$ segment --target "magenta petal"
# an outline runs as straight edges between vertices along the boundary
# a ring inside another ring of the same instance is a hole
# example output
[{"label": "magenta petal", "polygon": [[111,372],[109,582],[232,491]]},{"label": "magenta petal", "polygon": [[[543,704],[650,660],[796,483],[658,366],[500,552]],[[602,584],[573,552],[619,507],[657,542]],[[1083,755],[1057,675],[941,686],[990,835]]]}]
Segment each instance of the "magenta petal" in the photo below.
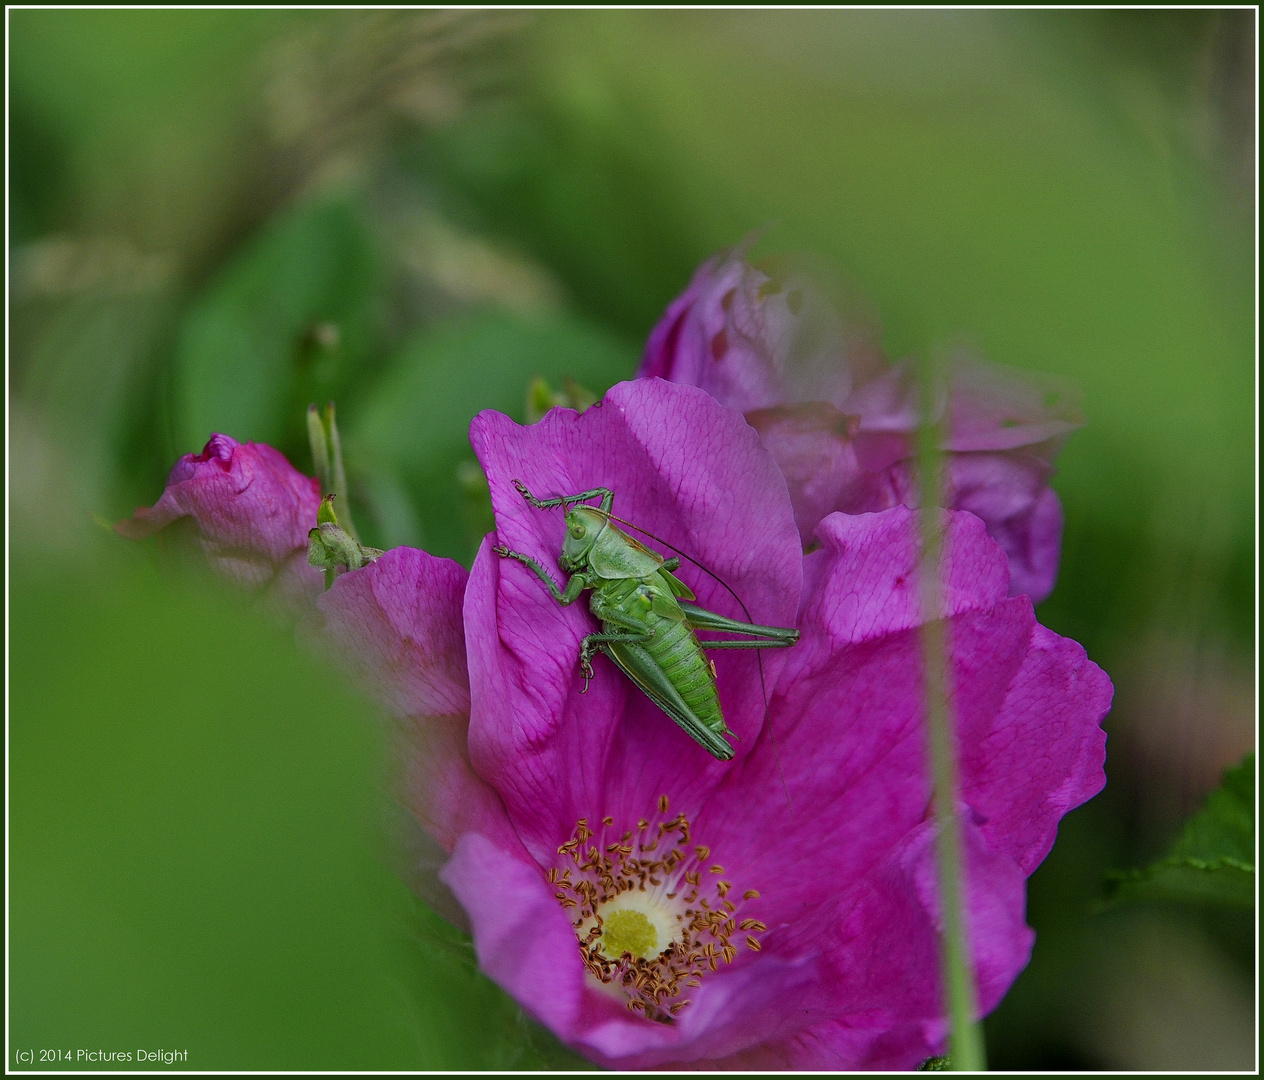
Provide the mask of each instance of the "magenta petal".
[{"label": "magenta petal", "polygon": [[[805,594],[803,620],[822,623],[835,641],[854,643],[917,626],[923,621],[917,582],[920,548],[916,513],[900,506],[879,515],[830,515],[817,530],[826,553],[830,573],[836,577],[840,588]],[[1006,596],[1009,582],[1005,554],[988,537],[982,522],[967,513],[938,511],[939,519],[944,530],[941,592],[943,614],[952,615],[970,609],[993,606]]]},{"label": "magenta petal", "polygon": [[[860,878],[924,817],[931,794],[923,723],[922,648],[917,629],[923,621],[917,587],[918,533],[915,512],[899,508],[876,515],[833,515],[821,526],[822,550],[810,556],[799,626],[804,636],[789,657],[774,692],[767,727],[777,745],[762,736],[740,775],[730,775],[711,797],[696,825],[744,869],[742,882],[763,892],[753,912],[770,925],[795,922],[795,910],[822,904]],[[1033,619],[1024,600],[1009,618],[992,614],[1003,601],[1006,578],[1003,555],[975,517],[940,511],[945,533],[945,611],[956,623],[975,616],[986,623],[988,652],[953,653],[965,696],[992,720],[1028,647]],[[754,814],[780,839],[768,845],[764,832],[745,827]],[[829,843],[828,876],[819,873],[821,841]],[[811,817],[810,831],[796,825],[803,813]]]},{"label": "magenta petal", "polygon": [[[1054,843],[1059,818],[1103,789],[1106,733],[1099,726],[1110,707],[1113,689],[1105,673],[1088,659],[1081,645],[1031,621],[1030,646],[1006,689],[1003,703],[991,719],[964,711],[960,721],[962,794],[982,819],[981,829],[995,849],[1005,851],[1029,875],[1044,858]],[[953,628],[958,651],[977,654],[987,632],[984,626],[967,622]],[[1024,600],[1011,600],[1008,605],[1026,605]]]},{"label": "magenta petal", "polygon": [[[830,940],[838,943],[832,958],[839,981],[838,1012],[848,1025],[840,1050],[855,1057],[830,1063],[820,1057],[822,1045],[811,1047],[813,1060],[796,1060],[799,1068],[914,1068],[929,1055],[941,1051],[941,1040],[946,1031],[939,967],[939,934],[943,925],[939,905],[933,823],[929,821],[910,833],[840,909],[840,926]],[[967,820],[964,825],[968,934],[974,961],[980,1016],[992,1010],[1027,962],[1035,935],[1025,924],[1025,873],[1007,857],[991,849],[977,828]],[[856,1036],[868,1026],[873,1041],[862,1049]],[[908,1038],[919,1026],[924,1041]]]},{"label": "magenta petal", "polygon": [[[782,1058],[800,1068],[908,1067],[934,1052],[945,1030],[934,1000],[936,953],[924,878],[908,873],[908,845],[928,828],[931,791],[923,716],[920,611],[916,599],[916,515],[902,507],[879,515],[833,516],[821,527],[822,550],[809,557],[800,625],[804,635],[780,676],[765,732],[742,768],[711,795],[696,825],[762,894],[749,908],[770,926],[764,950],[793,956],[810,941],[868,941],[873,957],[848,953],[830,1004],[834,1019],[774,1047],[764,1047],[745,1067]],[[961,758],[965,826],[970,834],[981,1008],[990,1010],[1026,961],[1032,935],[1022,924],[1023,879],[1047,853],[1060,817],[1101,788],[1104,737],[1099,724],[1109,704],[1109,682],[1076,645],[1038,626],[1026,598],[1005,599],[1004,557],[975,517],[950,511],[942,514],[947,567],[945,595]],[[863,909],[872,929],[822,928],[807,914],[889,877],[878,898]],[[920,943],[903,931],[916,914],[926,928]],[[920,979],[923,997],[903,998],[905,984]],[[917,848],[916,865],[934,868],[927,848]],[[795,815],[791,817],[778,779],[783,774]],[[766,736],[776,732],[778,761]]]},{"label": "magenta petal", "polygon": [[401,547],[389,551],[361,570],[342,574],[316,604],[323,619],[322,632],[359,684],[394,716],[468,716],[469,692],[461,609],[468,575],[458,564],[413,548]]},{"label": "magenta petal", "polygon": [[458,898],[470,919],[480,968],[507,991],[529,1012],[565,1039],[575,1037],[586,1002],[584,970],[572,928],[563,908],[559,906],[538,867],[519,848],[507,850],[475,832],[462,836],[440,877]]},{"label": "magenta petal", "polygon": [[[472,424],[472,441],[489,480],[500,542],[555,568],[563,537],[561,513],[532,509],[511,484],[519,478],[540,497],[570,494],[603,485],[615,491],[614,512],[663,538],[714,570],[742,597],[756,622],[793,625],[802,561],[784,482],[752,429],[736,414],[696,389],[648,379],[616,386],[601,404],[581,415],[556,409],[533,427],[521,427],[498,413],[482,413]],[[580,816],[612,814],[636,821],[654,807],[663,793],[685,809],[697,802],[728,769],[691,741],[604,657],[595,658],[595,679],[585,695],[577,661],[581,637],[599,628],[583,602],[563,609],[524,566],[497,558],[486,544],[475,563],[465,605],[472,694],[471,753],[477,768],[501,793],[534,855],[550,856]],[[758,670],[749,655],[717,654],[720,690],[729,724],[740,736],[739,757],[751,745],[763,719]],[[680,572],[706,608],[742,619],[736,601],[713,580],[686,562]],[[784,659],[772,655],[763,664],[770,681]],[[645,543],[669,553],[657,540]]]},{"label": "magenta petal", "polygon": [[[813,922],[812,934],[828,951],[828,1009],[818,1015],[813,1000],[803,1012],[803,1026],[781,1039],[774,1039],[713,1064],[720,1068],[820,1070],[892,1069],[910,1071],[927,1058],[943,1051],[947,1030],[940,981],[939,936],[941,925],[932,821],[925,821],[904,835],[862,880],[840,891],[823,923]],[[1024,922],[1025,875],[1010,859],[990,848],[977,828],[967,822],[964,830],[967,859],[968,918],[981,1015],[991,1011],[1028,961],[1034,935]]]},{"label": "magenta petal", "polygon": [[163,495],[153,507],[139,509],[133,517],[114,526],[121,535],[137,539],[150,535],[183,518],[190,518],[204,553],[214,568],[239,585],[276,594],[284,605],[298,611],[317,597],[323,583],[320,571],[306,564],[307,532],[315,526],[320,497],[319,482],[300,473],[273,447],[249,442],[240,444],[228,436],[215,434],[200,454],[183,456],[172,469]]}]

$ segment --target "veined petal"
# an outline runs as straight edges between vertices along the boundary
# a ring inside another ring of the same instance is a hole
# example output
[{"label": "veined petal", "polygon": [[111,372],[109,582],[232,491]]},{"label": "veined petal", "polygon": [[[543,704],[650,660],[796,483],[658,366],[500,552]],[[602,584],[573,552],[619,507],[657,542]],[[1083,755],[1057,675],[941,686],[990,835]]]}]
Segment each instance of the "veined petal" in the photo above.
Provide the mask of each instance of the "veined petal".
[{"label": "veined petal", "polygon": [[[750,426],[701,391],[652,379],[620,384],[584,415],[556,409],[534,426],[522,428],[500,414],[483,413],[472,424],[472,442],[489,479],[499,542],[536,559],[553,574],[564,533],[560,510],[535,510],[512,485],[518,478],[542,499],[605,486],[615,492],[614,512],[705,564],[740,596],[756,623],[791,626],[798,597],[801,557],[784,482]],[[510,813],[541,857],[552,851],[580,816],[623,812],[634,821],[666,791],[683,810],[695,806],[726,769],[685,736],[603,656],[595,661],[596,678],[585,695],[578,665],[580,640],[600,627],[582,602],[563,609],[526,566],[497,558],[486,543],[475,564],[466,605],[472,692],[471,753],[477,769],[504,794]],[[729,727],[749,746],[763,721],[758,668],[750,654],[717,654],[720,694]],[[687,561],[678,574],[692,586],[702,607],[744,620],[735,598]],[[770,680],[783,660],[770,656],[763,661]],[[673,551],[651,537],[644,543],[670,557]]]}]

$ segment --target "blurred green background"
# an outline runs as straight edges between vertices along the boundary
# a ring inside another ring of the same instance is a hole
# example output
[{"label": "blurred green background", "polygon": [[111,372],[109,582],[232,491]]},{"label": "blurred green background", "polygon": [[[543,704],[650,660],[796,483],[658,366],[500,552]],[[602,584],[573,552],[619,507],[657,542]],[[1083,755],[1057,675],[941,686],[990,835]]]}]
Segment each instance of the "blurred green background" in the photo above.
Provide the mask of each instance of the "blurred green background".
[{"label": "blurred green background", "polygon": [[833,258],[877,305],[894,358],[968,336],[994,361],[1069,376],[1082,386],[1089,425],[1069,441],[1055,482],[1068,516],[1061,578],[1040,619],[1081,642],[1115,680],[1106,792],[1067,819],[1053,853],[1030,881],[1034,960],[986,1026],[991,1065],[1005,1069],[1250,1069],[1254,1052],[1254,913],[1151,903],[1093,912],[1105,872],[1156,857],[1254,739],[1254,12],[326,12],[10,11],[10,1043],[15,1049],[188,1049],[187,1068],[531,1068],[575,1064],[471,968],[468,945],[399,886],[380,838],[379,747],[372,717],[275,629],[188,568],[161,566],[94,526],[156,499],[169,466],[216,431],[275,444],[308,471],[302,411],[310,401],[337,399],[358,523],[369,544],[414,544],[467,562],[487,524],[465,431],[475,411],[494,406],[522,419],[532,376],[602,389],[632,373],[648,331],[700,261],[765,225],[760,251],[803,250]]}]

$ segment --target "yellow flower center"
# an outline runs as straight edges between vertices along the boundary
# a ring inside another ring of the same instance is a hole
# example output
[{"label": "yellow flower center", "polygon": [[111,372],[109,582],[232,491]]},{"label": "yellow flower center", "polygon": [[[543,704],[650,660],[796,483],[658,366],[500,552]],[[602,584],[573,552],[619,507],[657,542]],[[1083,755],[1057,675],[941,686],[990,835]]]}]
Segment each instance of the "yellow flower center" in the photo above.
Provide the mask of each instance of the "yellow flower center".
[{"label": "yellow flower center", "polygon": [[634,909],[624,908],[607,913],[599,940],[602,953],[609,958],[616,959],[626,952],[644,960],[660,954],[658,931],[645,913]]},{"label": "yellow flower center", "polygon": [[[604,817],[599,837],[581,817],[572,835],[557,851],[570,862],[547,872],[559,903],[576,914],[573,923],[587,972],[602,986],[626,996],[628,1008],[658,1022],[670,1022],[690,1001],[682,995],[722,963],[733,963],[740,951],[733,941],[743,931],[748,950],[759,951],[761,946],[754,934],[768,929],[759,919],[737,919],[739,903],[759,898],[757,890],[735,893],[721,865],[709,863],[710,848],[691,844],[689,820],[683,813],[669,820],[643,820],[614,840],[608,833],[615,821]],[[665,795],[659,801],[659,817],[666,819],[668,801]]]}]

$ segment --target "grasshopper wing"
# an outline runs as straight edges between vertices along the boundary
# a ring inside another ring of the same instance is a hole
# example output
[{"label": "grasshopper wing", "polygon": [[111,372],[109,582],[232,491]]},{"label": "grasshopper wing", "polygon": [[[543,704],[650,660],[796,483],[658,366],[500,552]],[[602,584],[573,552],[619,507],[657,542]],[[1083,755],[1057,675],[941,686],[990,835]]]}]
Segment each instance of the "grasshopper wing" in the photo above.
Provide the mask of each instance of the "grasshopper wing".
[{"label": "grasshopper wing", "polygon": [[622,671],[665,713],[692,738],[717,759],[730,761],[734,755],[733,747],[720,735],[710,729],[694,714],[667,677],[643,647],[635,643],[609,642],[600,646]]}]

